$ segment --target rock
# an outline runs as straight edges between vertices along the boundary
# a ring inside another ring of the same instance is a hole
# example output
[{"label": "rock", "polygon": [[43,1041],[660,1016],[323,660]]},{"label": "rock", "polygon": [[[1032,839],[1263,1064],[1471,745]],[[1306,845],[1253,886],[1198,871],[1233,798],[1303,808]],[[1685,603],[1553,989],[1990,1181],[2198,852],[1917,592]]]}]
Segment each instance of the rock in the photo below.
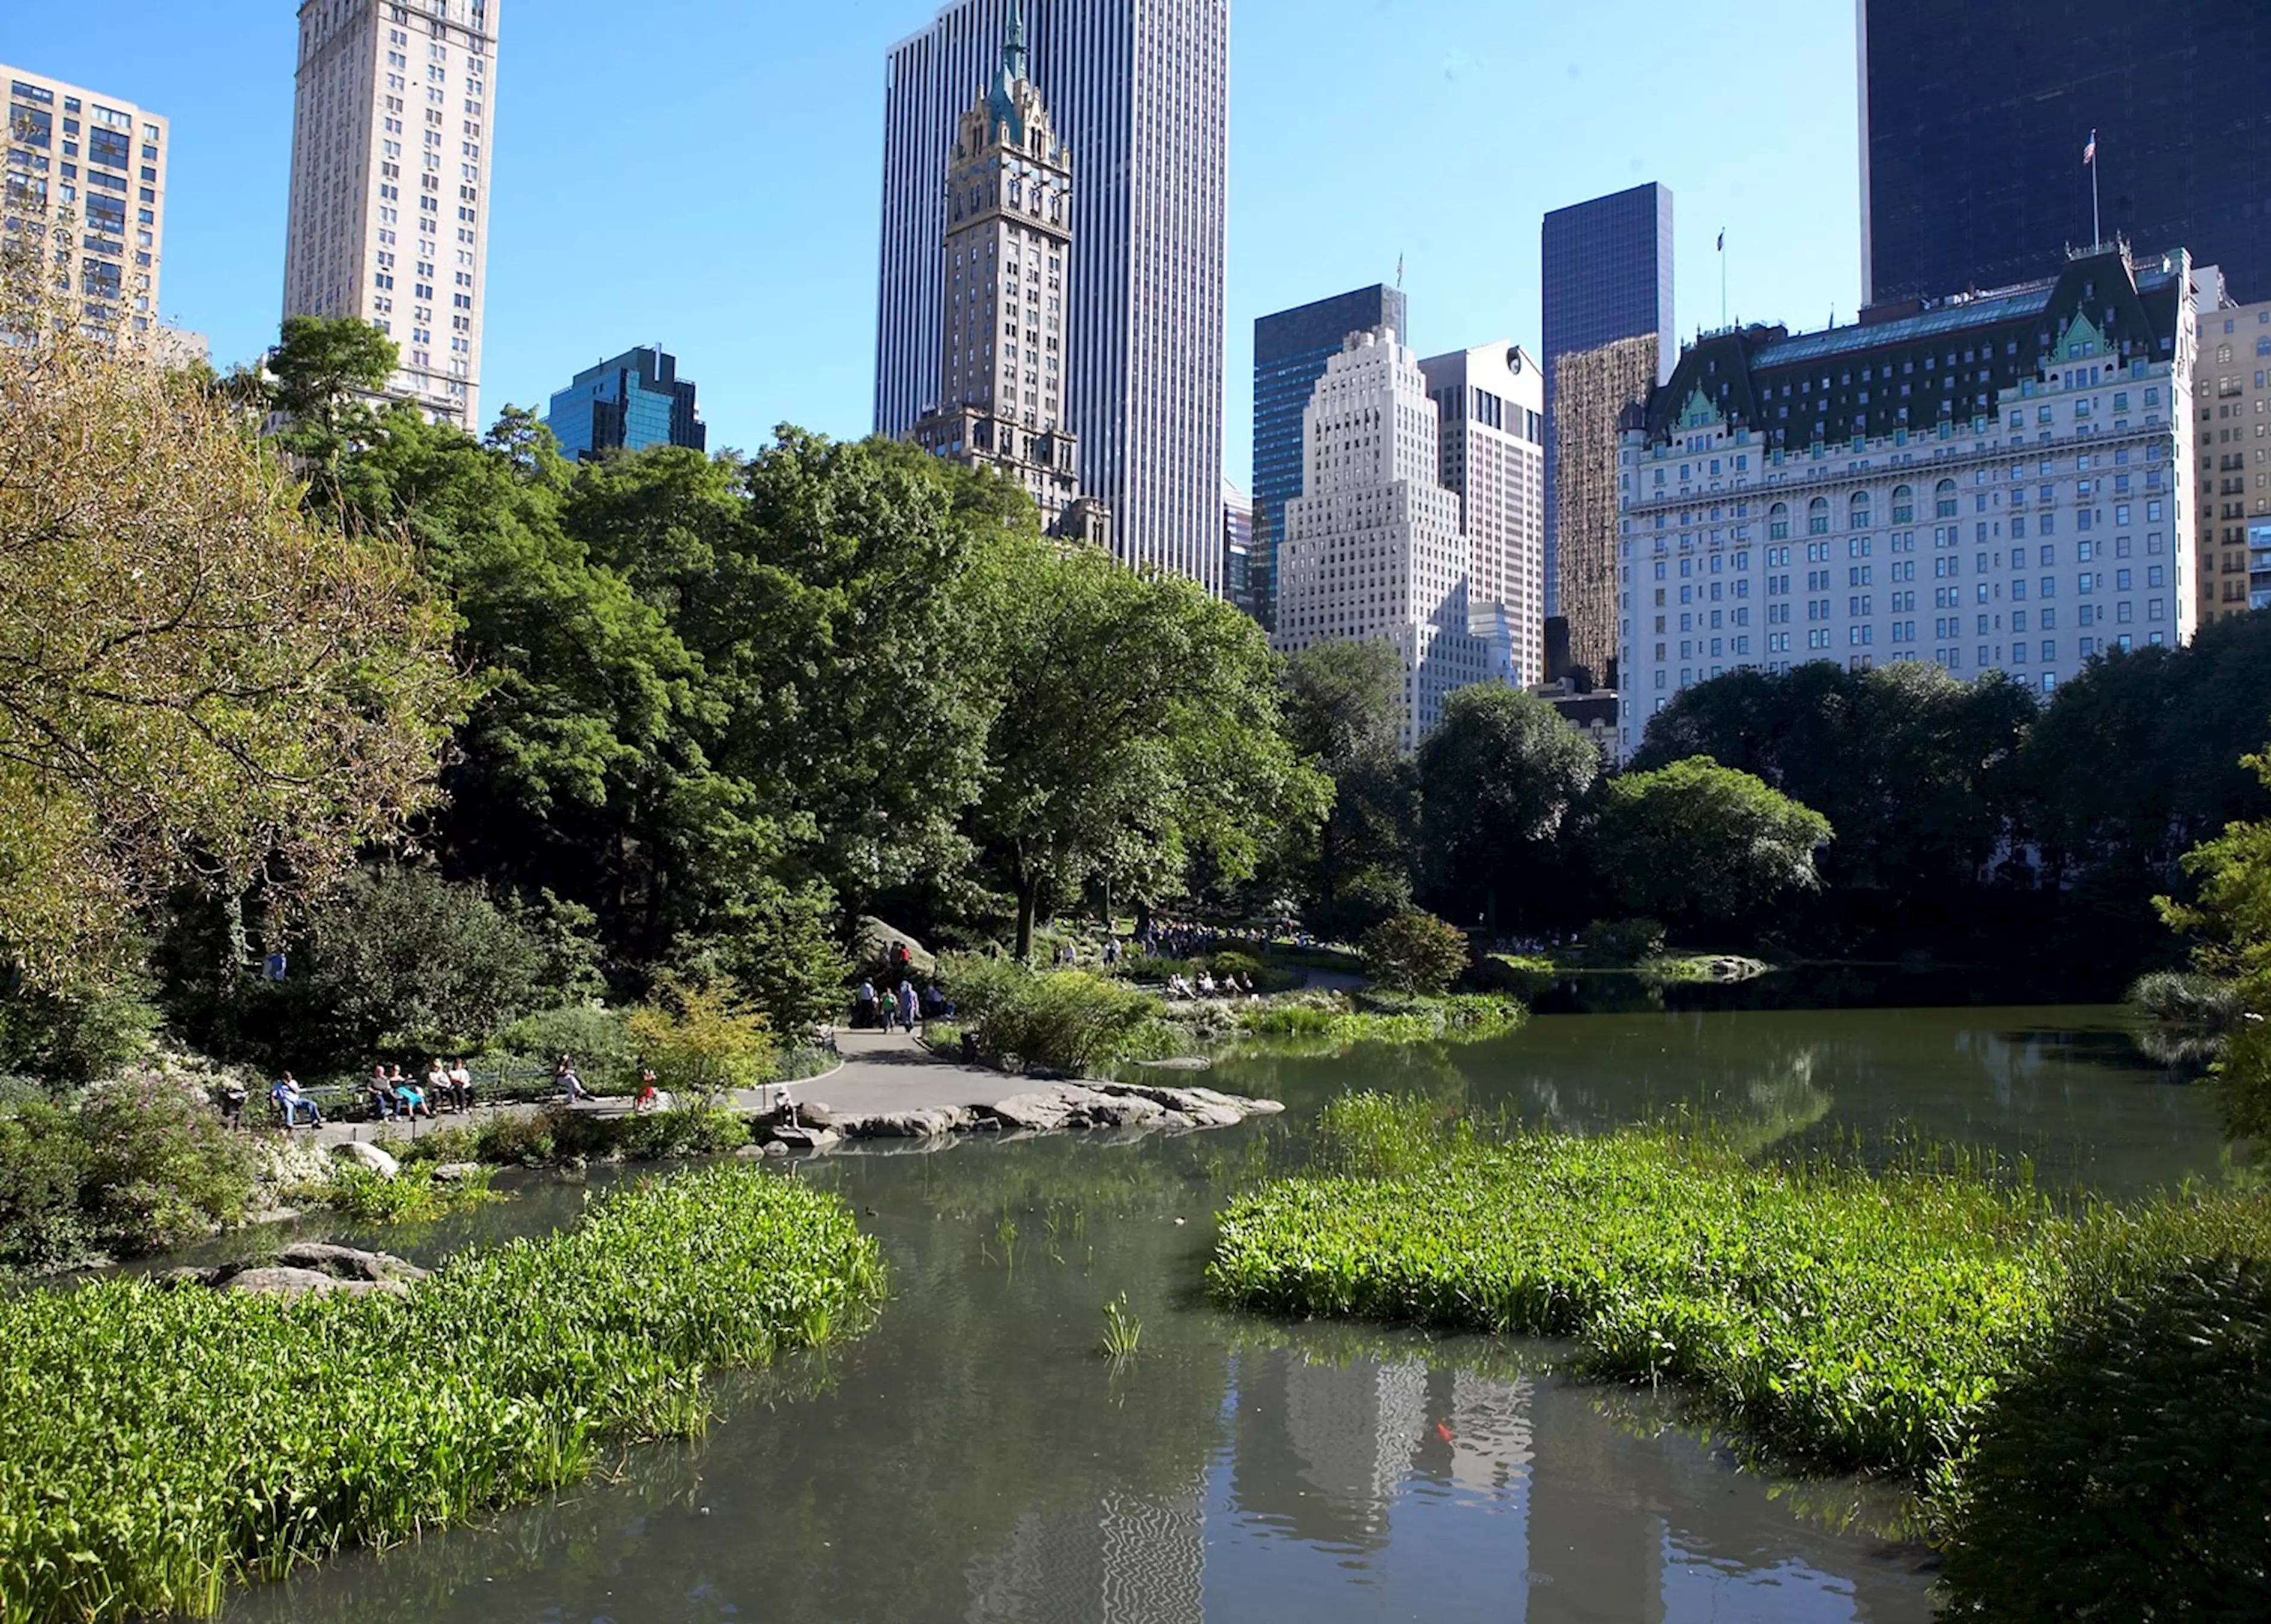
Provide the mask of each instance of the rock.
[{"label": "rock", "polygon": [[1243,1099],[1243,1106],[1248,1115],[1272,1115],[1283,1114],[1286,1108],[1282,1102],[1262,1099]]},{"label": "rock", "polygon": [[349,1141],[335,1146],[331,1154],[338,1159],[353,1161],[375,1176],[385,1180],[392,1180],[399,1174],[399,1165],[394,1158],[376,1145],[359,1141]]},{"label": "rock", "polygon": [[777,1140],[769,1143],[761,1148],[763,1155],[768,1158],[785,1158],[790,1153],[790,1146]]},{"label": "rock", "polygon": [[1166,1108],[1158,1102],[1139,1094],[1105,1095],[1095,1094],[1082,1103],[1079,1114],[1091,1128],[1118,1129],[1158,1125],[1166,1114]]},{"label": "rock", "polygon": [[903,945],[907,949],[910,965],[926,977],[935,972],[936,959],[917,939],[870,915],[859,919],[854,934],[855,957],[863,965],[887,964],[892,961],[894,947]]},{"label": "rock", "polygon": [[1210,1058],[1203,1056],[1186,1056],[1137,1062],[1143,1069],[1158,1070],[1194,1072],[1210,1069],[1214,1062]]},{"label": "rock", "polygon": [[154,1282],[168,1288],[218,1286],[227,1278],[230,1270],[223,1267],[211,1268],[180,1267],[153,1276]]},{"label": "rock", "polygon": [[769,1153],[771,1146],[750,1144],[737,1148],[733,1154],[735,1158],[743,1160],[762,1159]]},{"label": "rock", "polygon": [[1145,1084],[1105,1084],[1108,1092],[1140,1099],[1155,1106],[1161,1111],[1188,1119],[1195,1126],[1227,1127],[1244,1121],[1246,1113],[1232,1097],[1204,1089],[1191,1089]]},{"label": "rock", "polygon": [[314,1270],[284,1267],[249,1269],[235,1274],[220,1285],[220,1289],[233,1293],[269,1295],[292,1299],[314,1294],[406,1294],[407,1288],[404,1283],[345,1279]]},{"label": "rock", "polygon": [[1051,1090],[1012,1096],[987,1108],[988,1116],[1012,1129],[1039,1132],[1057,1131],[1067,1127],[1073,1114],[1072,1103],[1065,1098],[1063,1091]]},{"label": "rock", "polygon": [[817,1128],[827,1128],[836,1126],[836,1114],[832,1107],[823,1102],[798,1103],[795,1108],[796,1115],[803,1125]]},{"label": "rock", "polygon": [[845,1120],[837,1125],[847,1136],[858,1138],[895,1138],[924,1139],[944,1136],[969,1126],[974,1114],[965,1108],[953,1107],[891,1113]]},{"label": "rock", "polygon": [[431,1179],[436,1183],[461,1183],[479,1178],[486,1169],[479,1163],[443,1163],[435,1165],[430,1171]]},{"label": "rock", "polygon": [[775,1130],[774,1143],[785,1146],[790,1151],[817,1152],[833,1149],[843,1142],[844,1135],[831,1128],[794,1128],[784,1127]]},{"label": "rock", "polygon": [[428,1278],[430,1272],[393,1255],[362,1251],[324,1243],[303,1242],[287,1247],[279,1255],[278,1263],[285,1268],[324,1273],[338,1279],[378,1283],[400,1282],[405,1284]]}]

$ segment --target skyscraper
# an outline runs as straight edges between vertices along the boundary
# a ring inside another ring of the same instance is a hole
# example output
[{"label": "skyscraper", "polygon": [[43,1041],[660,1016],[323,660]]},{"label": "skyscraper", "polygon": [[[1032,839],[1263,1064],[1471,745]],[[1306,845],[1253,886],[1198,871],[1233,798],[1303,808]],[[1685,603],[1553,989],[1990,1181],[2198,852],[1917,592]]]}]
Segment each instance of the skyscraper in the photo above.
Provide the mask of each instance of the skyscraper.
[{"label": "skyscraper", "polygon": [[1613,688],[1619,674],[1618,555],[1620,443],[1626,413],[1645,405],[1659,376],[1659,339],[1652,334],[1563,355],[1558,364],[1555,383],[1557,466],[1551,500],[1560,525],[1556,575],[1561,617],[1567,626],[1569,661]]},{"label": "skyscraper", "polygon": [[283,313],[369,320],[383,328],[400,347],[400,365],[389,391],[433,417],[477,430],[494,68],[501,0],[304,0],[302,8]]},{"label": "skyscraper", "polygon": [[1408,339],[1406,302],[1401,290],[1376,285],[1259,318],[1255,323],[1253,399],[1254,525],[1252,593],[1262,625],[1275,629],[1277,592],[1277,555],[1285,503],[1303,492],[1303,416],[1330,359],[1342,352],[1349,334],[1386,328]]},{"label": "skyscraper", "polygon": [[706,428],[699,418],[696,384],[677,376],[675,357],[653,347],[641,347],[577,373],[568,388],[552,395],[546,421],[564,456],[588,460],[609,450],[637,451],[666,444],[706,451]]},{"label": "skyscraper", "polygon": [[2156,255],[2183,248],[2196,264],[2220,264],[2242,299],[2271,293],[2271,16],[2256,0],[1861,0],[1859,26],[1864,301],[1875,303],[2019,284],[2097,233],[2087,152],[2094,141],[2103,234]]},{"label": "skyscraper", "polygon": [[1249,618],[1260,619],[1255,595],[1255,510],[1253,501],[1227,480],[1223,487],[1224,533],[1224,598]]},{"label": "skyscraper", "polygon": [[1459,499],[1469,560],[1469,629],[1493,650],[1492,675],[1524,687],[1544,681],[1544,518],[1547,494],[1543,476],[1545,428],[1543,378],[1535,359],[1515,346],[1502,342],[1422,361],[1420,368],[1439,413],[1439,478]]},{"label": "skyscraper", "polygon": [[[1083,182],[1066,270],[1065,421],[1080,444],[1081,488],[1111,510],[1114,552],[1131,563],[1156,565],[1220,590],[1227,40],[1227,0],[1033,0],[1025,15],[1031,78],[1045,88],[1055,126]],[[892,48],[887,70],[875,421],[878,434],[904,438],[944,399],[939,349],[946,293],[939,271],[948,226],[948,167],[960,115],[996,72],[1011,20],[1012,0],[948,0],[931,26]]]},{"label": "skyscraper", "polygon": [[168,163],[171,150],[168,120],[124,101],[17,68],[0,66],[8,82],[8,151],[4,195],[5,241],[52,250],[53,264],[83,328],[93,333],[154,332],[158,321]]},{"label": "skyscraper", "polygon": [[[1654,335],[1658,340],[1659,366],[1668,369],[1678,353],[1675,335],[1672,195],[1667,188],[1651,183],[1547,213],[1542,229],[1542,339],[1548,425],[1545,472],[1548,490],[1558,490],[1558,453],[1555,439],[1558,362],[1565,354],[1595,349],[1622,339]],[[1559,514],[1549,506],[1545,546],[1546,615],[1560,615]]]}]

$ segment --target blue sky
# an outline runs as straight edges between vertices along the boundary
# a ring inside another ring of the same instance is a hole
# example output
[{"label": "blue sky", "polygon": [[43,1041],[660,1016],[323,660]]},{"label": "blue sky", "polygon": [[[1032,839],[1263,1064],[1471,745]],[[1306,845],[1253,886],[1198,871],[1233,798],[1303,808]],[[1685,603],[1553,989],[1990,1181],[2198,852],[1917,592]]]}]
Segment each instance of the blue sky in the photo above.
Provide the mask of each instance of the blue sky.
[{"label": "blue sky", "polygon": [[[1719,324],[1718,229],[1728,228],[1731,315],[1812,327],[1854,315],[1859,282],[1854,8],[1848,0],[1632,0],[1577,7],[1549,0],[1232,0],[1227,472],[1242,485],[1248,467],[1251,328],[1256,316],[1405,272],[1415,344],[1426,353],[1537,336],[1538,224],[1545,211],[1653,178],[1676,191],[1681,329]],[[927,23],[936,0],[503,0],[483,411],[543,401],[580,367],[637,343],[661,341],[698,385],[713,447],[761,444],[781,421],[843,436],[865,433],[871,408],[882,63],[889,44]],[[109,0],[102,5],[9,5],[0,19],[0,58],[117,94],[171,116],[174,133],[163,301],[170,319],[211,334],[217,364],[252,357],[272,341],[279,310],[293,94],[294,0]]]}]

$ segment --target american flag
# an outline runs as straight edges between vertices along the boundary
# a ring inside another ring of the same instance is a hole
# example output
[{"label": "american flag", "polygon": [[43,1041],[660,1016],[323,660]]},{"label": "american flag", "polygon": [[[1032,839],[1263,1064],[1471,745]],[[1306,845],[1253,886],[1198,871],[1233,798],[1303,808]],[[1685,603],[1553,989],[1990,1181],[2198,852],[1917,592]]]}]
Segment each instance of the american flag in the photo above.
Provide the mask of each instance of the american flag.
[{"label": "american flag", "polygon": [[2097,132],[2093,129],[2085,150],[2083,161],[2086,167],[2094,166],[2097,150]]}]

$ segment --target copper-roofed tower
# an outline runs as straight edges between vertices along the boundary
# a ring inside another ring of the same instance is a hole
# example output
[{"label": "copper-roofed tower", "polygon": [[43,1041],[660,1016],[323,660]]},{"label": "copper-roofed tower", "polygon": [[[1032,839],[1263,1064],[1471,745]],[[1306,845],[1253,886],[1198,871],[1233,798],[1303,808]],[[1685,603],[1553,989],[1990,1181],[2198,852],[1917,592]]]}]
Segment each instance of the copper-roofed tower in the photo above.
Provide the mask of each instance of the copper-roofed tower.
[{"label": "copper-roofed tower", "polygon": [[1081,497],[1077,439],[1066,424],[1066,287],[1072,202],[1071,157],[1028,73],[1022,3],[1014,7],[996,72],[961,119],[949,162],[937,407],[912,431],[916,443],[937,455],[975,467],[991,466],[1018,479],[1033,496],[1048,533],[1108,544],[1108,525],[1102,509]]}]

